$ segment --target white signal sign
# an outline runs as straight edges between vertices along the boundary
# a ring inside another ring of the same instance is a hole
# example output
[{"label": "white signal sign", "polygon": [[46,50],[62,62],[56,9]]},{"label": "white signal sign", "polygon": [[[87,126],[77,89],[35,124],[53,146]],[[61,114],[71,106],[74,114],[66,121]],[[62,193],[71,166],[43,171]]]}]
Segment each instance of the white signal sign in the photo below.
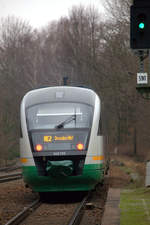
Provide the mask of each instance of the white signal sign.
[{"label": "white signal sign", "polygon": [[148,84],[148,74],[146,73],[137,73],[137,84]]}]

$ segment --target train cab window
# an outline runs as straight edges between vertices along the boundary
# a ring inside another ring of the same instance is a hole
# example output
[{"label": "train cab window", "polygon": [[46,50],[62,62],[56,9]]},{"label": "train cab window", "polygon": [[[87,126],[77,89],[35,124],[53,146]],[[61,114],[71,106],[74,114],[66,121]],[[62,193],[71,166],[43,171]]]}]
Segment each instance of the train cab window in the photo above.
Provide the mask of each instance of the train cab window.
[{"label": "train cab window", "polygon": [[76,103],[43,103],[45,104],[40,104],[29,107],[26,111],[27,122],[28,130],[37,129],[54,129],[59,128],[59,127],[64,129],[67,128],[91,128],[93,113],[93,107],[86,104]]}]

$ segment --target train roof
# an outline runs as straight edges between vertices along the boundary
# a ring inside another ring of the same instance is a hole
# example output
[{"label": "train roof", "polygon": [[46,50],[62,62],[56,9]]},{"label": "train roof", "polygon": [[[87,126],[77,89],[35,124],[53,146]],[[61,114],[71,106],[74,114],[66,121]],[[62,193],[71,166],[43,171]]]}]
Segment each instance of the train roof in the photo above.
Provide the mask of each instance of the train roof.
[{"label": "train roof", "polygon": [[22,101],[25,103],[26,107],[30,106],[34,104],[38,104],[42,102],[78,102],[94,105],[95,103],[95,99],[98,98],[99,100],[99,96],[95,93],[95,91],[89,88],[81,86],[55,86],[51,87],[49,86],[47,87],[40,87],[40,88],[29,91],[24,97]]},{"label": "train roof", "polygon": [[80,88],[89,89],[94,91],[94,89],[90,88],[92,87],[81,85],[68,85],[54,86],[48,86],[44,85],[46,86],[41,86],[31,90],[31,91],[34,90],[40,89],[43,88],[49,88],[62,87],[67,87]]}]

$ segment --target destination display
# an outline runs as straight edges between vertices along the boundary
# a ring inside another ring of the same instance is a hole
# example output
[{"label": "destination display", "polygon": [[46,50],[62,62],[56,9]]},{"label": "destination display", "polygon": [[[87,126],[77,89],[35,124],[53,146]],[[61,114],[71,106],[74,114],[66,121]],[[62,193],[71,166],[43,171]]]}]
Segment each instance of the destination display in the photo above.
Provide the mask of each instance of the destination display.
[{"label": "destination display", "polygon": [[46,143],[52,143],[54,141],[73,141],[74,140],[74,136],[44,136],[44,140],[42,140]]}]

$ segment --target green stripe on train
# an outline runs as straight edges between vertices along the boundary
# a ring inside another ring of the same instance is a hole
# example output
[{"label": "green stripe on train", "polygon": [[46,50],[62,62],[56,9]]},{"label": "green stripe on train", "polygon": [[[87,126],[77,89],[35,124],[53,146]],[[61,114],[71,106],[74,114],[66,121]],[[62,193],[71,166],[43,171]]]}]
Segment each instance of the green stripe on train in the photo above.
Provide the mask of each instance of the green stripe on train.
[{"label": "green stripe on train", "polygon": [[27,183],[33,190],[34,191],[38,192],[63,191],[81,191],[90,190],[94,188],[96,184],[103,181],[104,177],[104,164],[88,164],[90,165],[85,165],[83,170],[83,174],[79,176],[72,176],[64,177],[54,178],[50,176],[38,176],[37,170],[35,166],[24,166],[23,169],[23,175],[25,183]]}]

